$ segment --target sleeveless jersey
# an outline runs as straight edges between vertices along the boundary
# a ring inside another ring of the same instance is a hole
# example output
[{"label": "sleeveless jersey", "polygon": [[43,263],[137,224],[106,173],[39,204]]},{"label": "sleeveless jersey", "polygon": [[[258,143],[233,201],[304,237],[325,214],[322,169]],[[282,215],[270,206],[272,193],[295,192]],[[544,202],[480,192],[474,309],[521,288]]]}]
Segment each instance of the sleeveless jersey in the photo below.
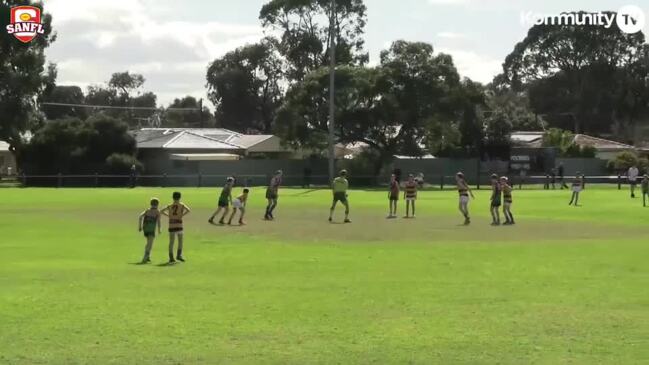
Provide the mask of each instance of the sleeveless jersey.
[{"label": "sleeveless jersey", "polygon": [[143,219],[143,223],[142,230],[143,228],[143,233],[148,234],[154,234],[157,224],[158,214],[159,214],[157,210],[149,209],[145,214],[144,218]]},{"label": "sleeveless jersey", "polygon": [[458,183],[457,186],[459,195],[462,196],[469,196],[468,191],[464,184],[462,184]]},{"label": "sleeveless jersey", "polygon": [[185,207],[183,203],[173,203],[168,207],[169,221],[169,230],[183,230],[183,219],[182,221],[184,208]]},{"label": "sleeveless jersey", "polygon": [[413,199],[417,197],[417,183],[415,182],[407,182],[405,186],[405,190],[406,198],[409,199]]},{"label": "sleeveless jersey", "polygon": [[504,202],[508,203],[512,203],[513,201],[512,193],[512,189],[510,186],[506,185],[503,189],[503,194]]}]

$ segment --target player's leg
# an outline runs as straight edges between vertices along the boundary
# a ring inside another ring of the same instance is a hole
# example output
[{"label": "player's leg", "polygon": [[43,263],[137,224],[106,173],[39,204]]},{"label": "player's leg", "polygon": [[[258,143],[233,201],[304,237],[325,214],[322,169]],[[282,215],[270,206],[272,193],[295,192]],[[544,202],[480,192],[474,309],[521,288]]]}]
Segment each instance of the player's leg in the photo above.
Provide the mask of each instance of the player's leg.
[{"label": "player's leg", "polygon": [[237,208],[235,207],[234,206],[232,212],[228,221],[228,225],[231,225],[232,221],[235,216],[237,212]]},{"label": "player's leg", "polygon": [[410,200],[406,199],[406,214],[405,218],[409,218],[410,216],[410,202],[411,204]]},{"label": "player's leg", "polygon": [[575,197],[575,193],[573,190],[572,194],[571,199],[569,203],[569,205],[572,205],[574,201]]},{"label": "player's leg", "polygon": [[338,199],[334,198],[332,205],[330,209],[330,214],[329,219],[330,223],[333,219],[334,212],[338,202]]},{"label": "player's leg", "polygon": [[647,193],[645,192],[643,192],[643,207],[646,207],[646,203]]},{"label": "player's leg", "polygon": [[574,204],[575,206],[579,206],[579,198],[580,192],[575,192],[575,200]]},{"label": "player's leg", "polygon": [[178,247],[177,252],[176,259],[182,262],[185,262],[185,260],[183,256],[183,251],[184,233],[182,232],[180,232],[176,235],[178,235]]},{"label": "player's leg", "polygon": [[229,212],[229,205],[228,207],[224,207],[223,210],[224,210],[223,215],[222,215],[220,220],[219,221],[220,224],[225,224],[225,219]]},{"label": "player's leg", "polygon": [[152,236],[147,236],[146,238],[147,242],[145,247],[145,251],[144,256],[142,262],[145,263],[150,262],[150,255],[152,248],[154,240],[154,237]]},{"label": "player's leg", "polygon": [[173,250],[174,252],[174,246],[176,233],[174,232],[170,232],[169,235],[169,245],[168,249],[169,263],[173,263],[175,262],[174,255]]},{"label": "player's leg", "polygon": [[272,207],[272,199],[268,198],[267,199],[267,207],[266,207],[264,219],[268,220],[269,219],[270,219],[269,215],[271,207]]},{"label": "player's leg", "polygon": [[277,198],[273,198],[271,201],[271,205],[269,211],[269,217],[272,219],[274,219],[273,213],[278,204],[278,200]]},{"label": "player's leg", "polygon": [[245,225],[244,217],[245,215],[246,210],[245,207],[241,207],[240,209],[239,207],[240,213],[239,224],[241,225]]},{"label": "player's leg", "polygon": [[470,222],[470,215],[468,205],[468,198],[467,196],[464,200],[463,204],[463,208],[465,219],[465,224],[469,224]]},{"label": "player's leg", "polygon": [[347,223],[351,223],[350,219],[349,218],[350,211],[350,207],[349,203],[347,199],[346,199],[342,202],[345,207],[345,218],[344,222]]},{"label": "player's leg", "polygon": [[214,219],[219,215],[222,209],[223,208],[219,206],[216,210],[212,215],[209,220],[209,223],[214,223]]},{"label": "player's leg", "polygon": [[411,202],[412,212],[412,216],[410,217],[415,218],[416,216],[416,211],[415,213],[416,205],[416,200],[412,200]]}]

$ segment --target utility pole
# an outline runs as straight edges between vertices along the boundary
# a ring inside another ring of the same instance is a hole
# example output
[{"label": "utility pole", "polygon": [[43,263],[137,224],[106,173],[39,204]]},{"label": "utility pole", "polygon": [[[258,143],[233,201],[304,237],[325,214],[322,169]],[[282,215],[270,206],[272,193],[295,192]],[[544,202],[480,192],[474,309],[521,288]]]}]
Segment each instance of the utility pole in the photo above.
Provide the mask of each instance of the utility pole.
[{"label": "utility pole", "polygon": [[329,136],[329,182],[331,183],[335,176],[335,143],[334,139],[335,121],[334,119],[335,115],[335,70],[336,65],[335,54],[336,56],[335,49],[336,44],[335,39],[335,32],[336,28],[335,19],[336,14],[335,9],[336,5],[335,0],[331,0],[330,27],[330,70],[329,68],[330,76],[329,115],[329,122],[328,126]]}]

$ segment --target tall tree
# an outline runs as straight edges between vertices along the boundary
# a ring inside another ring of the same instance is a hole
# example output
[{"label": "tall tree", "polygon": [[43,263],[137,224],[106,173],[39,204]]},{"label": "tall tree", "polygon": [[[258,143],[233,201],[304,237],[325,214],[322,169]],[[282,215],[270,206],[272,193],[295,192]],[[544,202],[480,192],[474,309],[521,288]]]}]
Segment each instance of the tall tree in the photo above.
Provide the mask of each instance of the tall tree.
[{"label": "tall tree", "polygon": [[[281,55],[286,58],[289,65],[288,78],[293,81],[301,80],[310,72],[329,64],[329,47],[331,36],[329,19],[331,12],[331,0],[271,0],[262,7],[259,17],[263,26],[272,32],[277,32],[281,34],[278,38],[273,38]],[[364,65],[368,60],[368,54],[363,51],[364,43],[363,34],[367,19],[367,10],[363,0],[337,0],[334,15],[336,50],[336,63],[342,65]]]},{"label": "tall tree", "polygon": [[[612,124],[612,108],[614,104],[611,85],[603,80],[614,80],[617,70],[626,69],[637,64],[646,53],[645,38],[641,32],[629,34],[623,32],[614,24],[610,28],[591,26],[567,25],[535,25],[529,31],[525,39],[516,45],[513,51],[505,60],[502,79],[517,90],[529,87],[531,104],[537,113],[571,118],[572,128],[576,133],[585,131],[605,132],[601,129]],[[616,14],[608,12],[612,17]]]},{"label": "tall tree", "polygon": [[216,107],[215,117],[220,126],[242,132],[253,133],[271,133],[277,110],[281,104],[284,91],[282,85],[282,62],[271,42],[265,40],[260,43],[241,47],[212,62],[209,67],[207,73],[208,98]]},{"label": "tall tree", "polygon": [[210,115],[209,109],[201,104],[197,99],[191,96],[186,96],[181,99],[176,99],[170,104],[168,109],[196,109],[194,110],[166,110],[165,112],[163,124],[166,127],[210,127],[214,125],[214,121]]},{"label": "tall tree", "polygon": [[[56,86],[44,94],[41,100],[47,103],[76,104],[75,105],[85,104],[85,96],[81,88],[77,86]],[[85,108],[77,106],[44,105],[43,105],[41,108],[48,120],[60,119],[66,117],[75,117],[83,120],[87,118],[88,114],[88,110]]]},{"label": "tall tree", "polygon": [[21,5],[29,5],[42,7],[42,3],[28,0],[0,0],[0,139],[9,143],[11,150],[15,152],[17,147],[22,143],[21,134],[30,128],[30,123],[35,119],[36,109],[35,101],[48,85],[52,86],[56,71],[55,66],[46,67],[45,50],[56,38],[51,26],[52,18],[50,14],[42,13],[42,21],[45,33],[36,37],[29,43],[25,44],[6,32],[5,28],[10,18],[10,7]]}]

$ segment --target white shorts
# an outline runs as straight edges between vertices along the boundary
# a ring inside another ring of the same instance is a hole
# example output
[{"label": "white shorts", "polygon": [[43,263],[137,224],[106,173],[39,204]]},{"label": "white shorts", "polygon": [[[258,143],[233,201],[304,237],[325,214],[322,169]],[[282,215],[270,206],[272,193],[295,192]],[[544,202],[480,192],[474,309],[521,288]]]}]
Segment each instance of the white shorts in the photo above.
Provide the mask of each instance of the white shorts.
[{"label": "white shorts", "polygon": [[582,187],[580,186],[573,186],[572,189],[573,192],[580,193],[582,191]]},{"label": "white shorts", "polygon": [[460,196],[459,198],[459,202],[462,204],[468,204],[470,200],[469,201],[469,196]]},{"label": "white shorts", "polygon": [[416,198],[407,198],[404,200],[411,202],[417,201],[416,200]]},{"label": "white shorts", "polygon": [[233,208],[241,209],[245,207],[244,206],[242,202],[238,199],[234,199],[232,203]]}]

